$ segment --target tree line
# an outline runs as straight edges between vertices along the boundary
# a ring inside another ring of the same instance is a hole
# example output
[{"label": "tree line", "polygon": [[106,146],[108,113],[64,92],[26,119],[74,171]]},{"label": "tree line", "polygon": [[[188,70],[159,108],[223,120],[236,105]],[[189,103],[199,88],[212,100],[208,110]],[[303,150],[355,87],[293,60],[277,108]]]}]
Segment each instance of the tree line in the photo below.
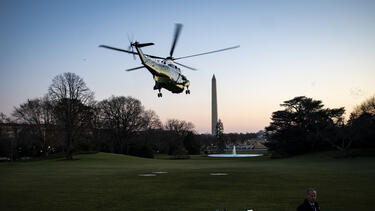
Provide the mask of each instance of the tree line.
[{"label": "tree line", "polygon": [[[169,119],[164,126],[154,111],[145,109],[139,100],[132,97],[118,96],[112,96],[101,101],[94,101],[94,94],[86,85],[82,78],[73,73],[65,73],[55,77],[48,89],[48,93],[43,98],[30,99],[15,108],[12,114],[12,119],[1,113],[0,118],[2,125],[0,132],[0,156],[18,157],[27,156],[47,156],[52,153],[65,153],[66,159],[73,159],[73,152],[78,150],[85,151],[102,151],[126,154],[133,154],[148,157],[153,157],[153,150],[167,152],[172,154],[179,150],[184,151],[187,145],[190,151],[195,153],[200,150],[194,140],[184,141],[190,134],[194,133],[194,124],[181,120]],[[170,136],[174,138],[176,143],[162,143],[162,140],[170,140]],[[9,131],[13,134],[13,138],[9,138]],[[152,137],[153,143],[149,143]]]},{"label": "tree line", "polygon": [[[219,120],[216,126],[216,135],[204,134],[196,134],[194,124],[183,120],[169,119],[163,124],[156,113],[151,110],[147,110],[138,99],[132,97],[118,96],[113,96],[100,101],[95,101],[94,94],[86,85],[82,78],[73,73],[63,73],[53,79],[46,95],[40,98],[30,99],[16,107],[10,117],[0,113],[0,157],[11,157],[9,158],[48,156],[52,154],[64,154],[67,159],[73,159],[73,152],[82,152],[99,151],[132,155],[152,158],[155,153],[162,153],[172,155],[176,158],[187,158],[192,154],[198,154],[210,148],[214,148],[218,152],[223,152],[226,146],[231,143],[238,143],[258,137],[256,133],[240,134],[236,133],[224,134],[223,122]],[[351,112],[349,120],[345,121],[345,108],[324,108],[322,101],[302,96],[282,102],[283,109],[273,112],[270,125],[265,128],[266,145],[271,152],[273,157],[281,157],[317,151],[336,149],[345,152],[350,148],[375,148],[375,97],[370,98],[363,102]]]},{"label": "tree line", "polygon": [[[49,87],[46,95],[40,98],[30,99],[16,107],[10,117],[0,113],[0,157],[8,157],[15,159],[22,157],[46,157],[52,154],[64,154],[67,159],[72,160],[74,152],[83,152],[98,151],[125,154],[152,158],[155,153],[163,153],[172,155],[176,158],[187,158],[192,154],[198,154],[210,145],[217,144],[216,138],[207,134],[196,134],[194,124],[183,120],[169,119],[163,125],[156,113],[152,110],[147,110],[138,99],[132,97],[118,96],[113,96],[100,101],[95,101],[94,94],[86,85],[82,78],[75,74],[67,72],[56,76]],[[235,137],[227,140],[240,141],[249,136],[237,134],[228,134],[228,137]]]},{"label": "tree line", "polygon": [[363,102],[354,109],[350,115],[349,119],[345,122],[345,111],[344,107],[338,108],[324,108],[322,101],[303,96],[299,96],[286,101],[279,105],[285,109],[272,112],[271,122],[269,126],[265,128],[267,140],[266,145],[272,153],[273,157],[283,157],[310,152],[335,149],[346,153],[349,148],[375,148],[375,97],[371,97]]}]

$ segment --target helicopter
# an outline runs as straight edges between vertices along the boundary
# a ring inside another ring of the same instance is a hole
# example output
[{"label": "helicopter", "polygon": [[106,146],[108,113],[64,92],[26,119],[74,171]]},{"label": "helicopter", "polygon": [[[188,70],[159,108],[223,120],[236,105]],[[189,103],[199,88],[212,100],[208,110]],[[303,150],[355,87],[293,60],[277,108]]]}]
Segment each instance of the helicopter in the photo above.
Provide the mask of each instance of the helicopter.
[{"label": "helicopter", "polygon": [[[137,41],[133,42],[129,40],[130,44],[128,50],[126,50],[106,45],[99,45],[99,47],[105,48],[122,52],[128,53],[133,55],[134,59],[137,54],[141,60],[142,66],[137,67],[128,69],[125,71],[132,71],[140,69],[145,68],[152,74],[155,82],[153,89],[155,90],[159,90],[158,97],[162,97],[161,89],[164,88],[168,90],[173,93],[181,93],[185,90],[185,94],[190,94],[189,85],[190,87],[190,82],[181,72],[180,66],[192,70],[198,70],[175,61],[181,59],[209,54],[232,49],[240,47],[239,45],[217,50],[202,53],[186,56],[175,58],[173,56],[174,50],[180,34],[183,24],[175,24],[175,28],[173,40],[170,52],[168,57],[162,57],[146,54],[142,52],[141,48],[148,46],[154,45],[154,43],[140,43]],[[134,53],[134,47],[137,50]]]}]

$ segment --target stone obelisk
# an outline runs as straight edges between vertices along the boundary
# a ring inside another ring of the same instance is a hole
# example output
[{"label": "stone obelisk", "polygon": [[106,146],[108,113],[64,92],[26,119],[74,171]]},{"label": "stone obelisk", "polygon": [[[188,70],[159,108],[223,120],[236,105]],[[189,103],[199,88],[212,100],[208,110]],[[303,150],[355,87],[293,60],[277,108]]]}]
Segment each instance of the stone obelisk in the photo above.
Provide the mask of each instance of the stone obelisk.
[{"label": "stone obelisk", "polygon": [[216,126],[218,118],[217,111],[217,99],[216,84],[216,80],[215,75],[213,75],[212,80],[212,135],[216,135]]}]

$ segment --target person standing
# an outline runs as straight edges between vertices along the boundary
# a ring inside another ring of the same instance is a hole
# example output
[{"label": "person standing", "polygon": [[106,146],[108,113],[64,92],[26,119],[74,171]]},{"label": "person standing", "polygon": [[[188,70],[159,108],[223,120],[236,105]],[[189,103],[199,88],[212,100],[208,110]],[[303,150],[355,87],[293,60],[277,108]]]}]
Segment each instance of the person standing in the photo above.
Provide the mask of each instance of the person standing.
[{"label": "person standing", "polygon": [[316,190],[312,188],[308,188],[306,192],[306,198],[303,203],[298,206],[297,211],[320,211],[320,209],[319,205],[317,201],[317,194]]}]

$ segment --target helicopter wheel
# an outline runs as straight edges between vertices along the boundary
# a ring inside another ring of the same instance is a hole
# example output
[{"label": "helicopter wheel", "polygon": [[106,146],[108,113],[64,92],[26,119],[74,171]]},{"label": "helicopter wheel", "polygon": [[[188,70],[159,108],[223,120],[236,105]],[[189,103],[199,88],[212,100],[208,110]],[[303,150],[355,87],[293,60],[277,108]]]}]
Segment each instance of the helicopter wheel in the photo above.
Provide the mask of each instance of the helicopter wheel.
[{"label": "helicopter wheel", "polygon": [[185,90],[186,94],[190,94],[190,90],[186,90],[186,92]]},{"label": "helicopter wheel", "polygon": [[158,93],[158,97],[162,97],[162,93]]}]

